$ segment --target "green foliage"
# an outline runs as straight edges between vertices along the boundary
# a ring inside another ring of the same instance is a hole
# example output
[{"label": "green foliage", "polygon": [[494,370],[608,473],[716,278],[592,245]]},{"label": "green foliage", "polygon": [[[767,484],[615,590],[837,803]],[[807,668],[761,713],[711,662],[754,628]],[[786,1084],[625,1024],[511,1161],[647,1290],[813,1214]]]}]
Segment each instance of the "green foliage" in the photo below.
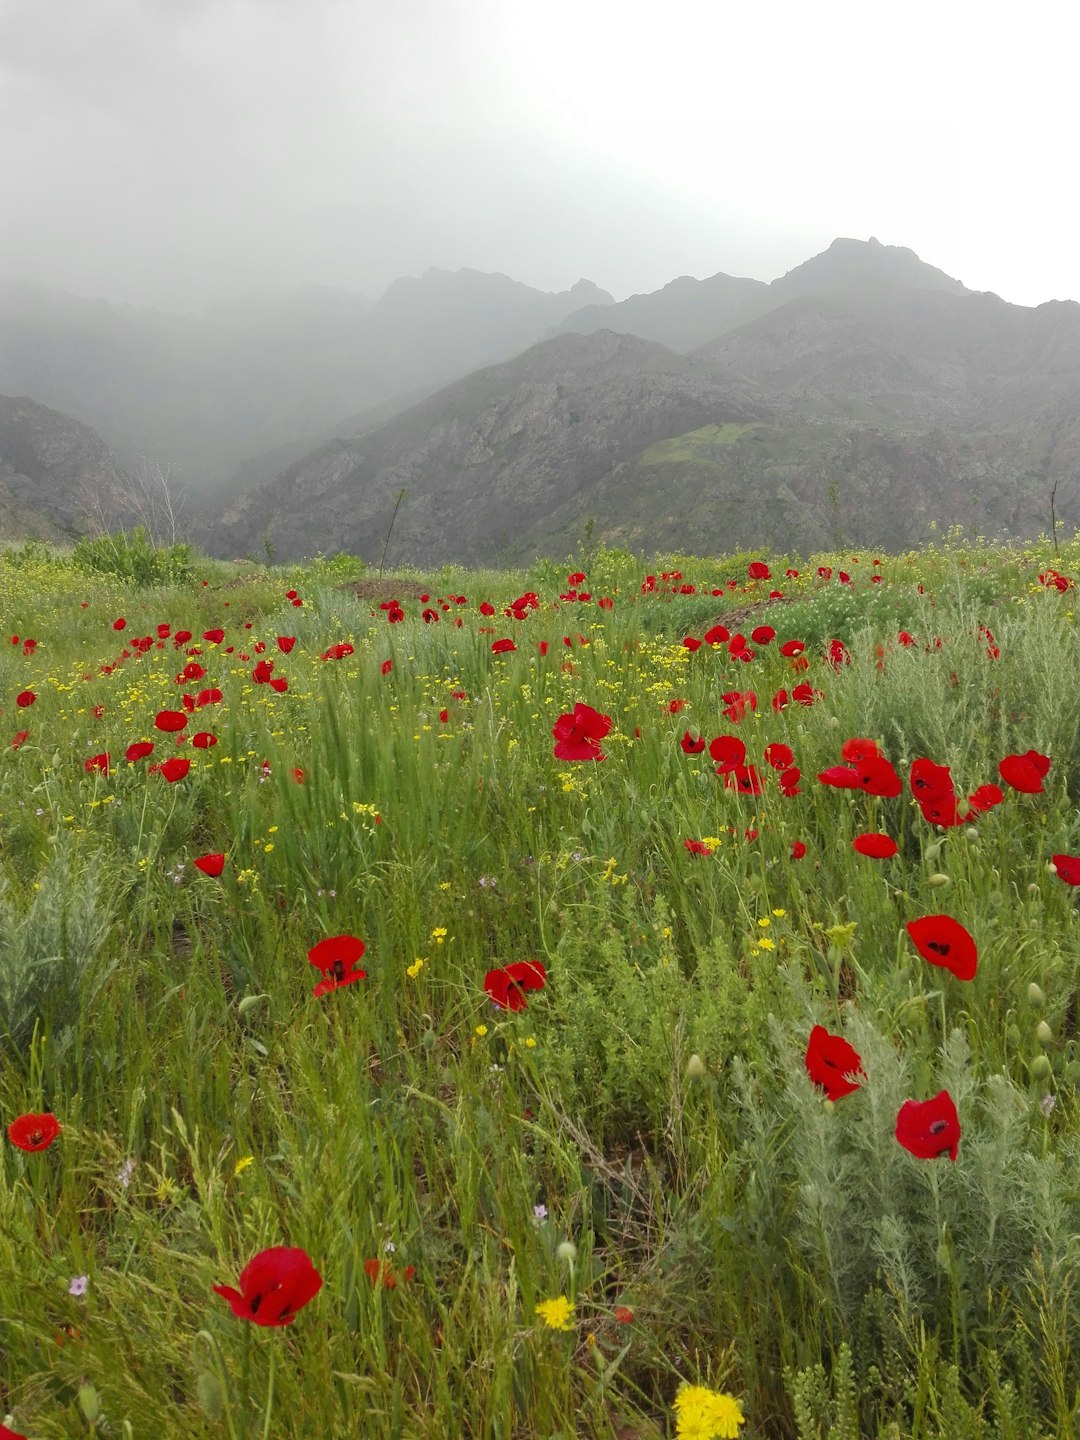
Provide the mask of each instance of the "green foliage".
[{"label": "green foliage", "polygon": [[[340,586],[363,568],[349,556],[205,586],[183,579],[154,589],[40,556],[0,558],[12,629],[40,644],[0,649],[7,724],[0,770],[0,1119],[48,1108],[65,1128],[45,1153],[0,1152],[0,1313],[19,1318],[5,1330],[1,1403],[27,1434],[154,1425],[164,1434],[464,1436],[662,1434],[682,1380],[730,1390],[748,1417],[742,1440],[1062,1440],[1076,1431],[1080,1124],[1076,893],[1046,868],[1050,854],[1080,851],[1073,783],[1080,746],[1073,599],[1037,585],[1046,553],[980,551],[949,536],[938,549],[885,560],[879,587],[866,557],[817,556],[790,582],[786,560],[754,552],[707,561],[670,557],[695,592],[641,594],[642,566],[628,552],[593,546],[584,561],[514,573],[443,572],[431,593],[469,597],[429,625],[412,599],[400,625]],[[813,780],[853,734],[878,738],[899,768],[921,753],[951,764],[959,793],[996,778],[1000,755],[1037,747],[1053,757],[1047,788],[945,832],[928,826],[908,802],[830,790]],[[246,1329],[215,1295],[261,1247],[303,1245],[324,1275],[324,1290],[285,1333]],[[678,742],[686,728],[743,735],[755,765],[768,741],[790,743],[805,777],[798,797],[738,795]],[[749,664],[681,639],[742,610],[802,640],[818,704],[774,711],[767,700],[796,673],[772,643]],[[152,738],[160,761],[179,743],[154,728],[156,712],[211,683],[225,695],[189,724],[216,736],[176,786],[123,754],[133,739]],[[958,1160],[917,1161],[893,1137],[898,1106],[948,1088],[964,1127]],[[914,956],[904,922],[942,909],[963,919],[980,944],[979,973],[964,984]],[[805,1039],[815,1023],[847,1036],[863,1059],[860,1089],[829,1106],[805,1073]],[[604,763],[555,761],[551,726],[580,699],[612,715]],[[315,1000],[307,951],[322,936],[361,935],[367,979]],[[531,957],[549,976],[521,1013],[494,1009],[482,989],[485,970]],[[227,637],[118,658],[117,614],[140,636],[161,623]],[[853,835],[885,829],[901,847],[886,863],[856,856]],[[576,1305],[569,1332],[544,1330],[534,1306],[562,1294]],[[724,692],[754,686],[760,705],[740,723],[724,716]],[[256,653],[289,679],[281,694],[252,677]],[[530,589],[543,601],[524,621],[506,619],[507,602]],[[818,563],[852,569],[853,586],[816,580]],[[579,567],[594,600],[558,601]],[[852,659],[834,671],[822,651],[836,634]],[[398,1269],[394,1288],[370,1282],[371,1261]],[[194,858],[223,853],[221,877],[202,875]],[[764,557],[774,580],[749,583],[746,565]],[[83,760],[107,748],[111,773],[86,772]],[[338,662],[318,658],[344,639],[355,648]],[[757,609],[775,585],[795,602]]]},{"label": "green foliage", "polygon": [[138,587],[155,587],[180,583],[191,578],[193,571],[193,549],[185,542],[162,547],[155,544],[141,525],[133,530],[79,539],[72,552],[72,564],[87,576],[103,576]]}]

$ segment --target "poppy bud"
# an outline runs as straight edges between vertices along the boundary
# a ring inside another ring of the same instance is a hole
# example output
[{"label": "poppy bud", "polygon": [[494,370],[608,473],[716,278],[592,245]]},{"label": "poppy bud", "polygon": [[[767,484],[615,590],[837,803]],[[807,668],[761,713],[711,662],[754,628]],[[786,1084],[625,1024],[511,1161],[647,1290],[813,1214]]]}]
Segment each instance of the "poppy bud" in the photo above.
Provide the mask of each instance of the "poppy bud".
[{"label": "poppy bud", "polygon": [[840,718],[834,715],[829,718],[829,724],[831,729],[838,729],[840,725]]},{"label": "poppy bud", "polygon": [[1080,1083],[1080,1060],[1074,1059],[1068,1062],[1065,1071],[1065,1078],[1071,1084],[1075,1085]]},{"label": "poppy bud", "polygon": [[699,1055],[695,1053],[688,1058],[685,1070],[685,1077],[688,1082],[695,1082],[700,1080],[704,1077],[706,1070],[704,1063]]},{"label": "poppy bud", "polygon": [[1036,1028],[1036,1037],[1041,1044],[1045,1047],[1051,1044],[1053,1040],[1053,1033],[1048,1023],[1044,1020],[1041,1020]]},{"label": "poppy bud", "polygon": [[1037,883],[1031,882],[1027,887],[1027,893],[1034,895],[1039,893],[1040,888]]},{"label": "poppy bud", "polygon": [[556,1249],[556,1255],[559,1260],[572,1264],[577,1260],[577,1248],[571,1241],[562,1241]]},{"label": "poppy bud", "polygon": [[979,833],[976,827],[970,826],[965,829],[965,835],[967,839],[972,840],[977,839]]},{"label": "poppy bud", "polygon": [[1029,1070],[1032,1079],[1038,1081],[1044,1081],[1050,1078],[1052,1071],[1050,1060],[1044,1055],[1036,1056],[1030,1063]]},{"label": "poppy bud", "polygon": [[942,888],[951,884],[951,877],[941,872],[937,872],[928,877],[928,884],[935,888]]},{"label": "poppy bud", "polygon": [[1014,1022],[1007,1027],[1006,1034],[1006,1038],[1010,1049],[1015,1049],[1019,1048],[1022,1042],[1022,1037],[1018,1026]]},{"label": "poppy bud", "polygon": [[1043,991],[1037,983],[1031,982],[1027,989],[1027,997],[1029,1002],[1034,1008],[1041,1009],[1045,1003],[1045,995]]},{"label": "poppy bud", "polygon": [[95,1387],[90,1384],[85,1384],[78,1389],[78,1402],[83,1414],[91,1428],[95,1428],[101,1412],[99,1396]]}]

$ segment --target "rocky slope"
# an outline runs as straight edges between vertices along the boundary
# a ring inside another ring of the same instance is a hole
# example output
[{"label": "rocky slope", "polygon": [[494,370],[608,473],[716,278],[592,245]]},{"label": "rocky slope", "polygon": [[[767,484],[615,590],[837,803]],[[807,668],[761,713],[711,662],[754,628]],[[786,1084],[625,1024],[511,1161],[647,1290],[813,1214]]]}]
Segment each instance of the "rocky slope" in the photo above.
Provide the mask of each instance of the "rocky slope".
[{"label": "rocky slope", "polygon": [[0,540],[31,538],[71,541],[100,523],[123,524],[130,516],[131,477],[120,468],[107,446],[93,430],[68,416],[26,399],[0,396]]}]

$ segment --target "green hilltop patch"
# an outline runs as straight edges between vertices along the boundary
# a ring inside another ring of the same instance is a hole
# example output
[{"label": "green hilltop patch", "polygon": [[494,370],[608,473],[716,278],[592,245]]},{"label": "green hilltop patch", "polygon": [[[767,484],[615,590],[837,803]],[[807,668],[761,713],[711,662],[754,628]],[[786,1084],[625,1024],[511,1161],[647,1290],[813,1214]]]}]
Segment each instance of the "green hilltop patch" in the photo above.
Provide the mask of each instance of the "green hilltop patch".
[{"label": "green hilltop patch", "polygon": [[743,424],[739,423],[712,424],[654,444],[641,453],[639,462],[647,464],[663,464],[693,462],[708,462],[711,457],[710,452],[733,445],[746,433],[761,428],[764,422],[756,421]]}]

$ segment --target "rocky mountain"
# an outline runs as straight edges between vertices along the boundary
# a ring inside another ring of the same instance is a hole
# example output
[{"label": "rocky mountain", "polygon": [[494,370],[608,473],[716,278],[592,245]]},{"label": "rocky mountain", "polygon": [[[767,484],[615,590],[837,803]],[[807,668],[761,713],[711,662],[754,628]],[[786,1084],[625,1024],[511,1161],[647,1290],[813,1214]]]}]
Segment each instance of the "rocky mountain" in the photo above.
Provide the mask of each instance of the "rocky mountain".
[{"label": "rocky mountain", "polygon": [[802,296],[861,306],[926,290],[960,295],[969,293],[966,288],[904,247],[882,245],[876,238],[866,242],[838,237],[829,248],[769,284],[719,273],[702,281],[683,276],[658,291],[631,297],[625,301],[600,308],[591,304],[568,315],[557,329],[586,334],[600,328],[641,335],[678,351],[691,351]]},{"label": "rocky mountain", "polygon": [[544,293],[500,275],[467,270],[454,273],[432,269],[421,277],[399,280],[376,302],[345,291],[310,286],[296,292],[252,295],[190,317],[89,300],[16,281],[0,285],[0,392],[30,395],[93,426],[131,469],[144,460],[169,470],[175,484],[197,490],[219,486],[253,455],[346,429],[342,417],[356,416],[399,395],[446,383],[481,365],[508,357],[532,343],[574,309],[612,299],[587,280],[560,294]]},{"label": "rocky mountain", "polygon": [[110,450],[93,430],[68,416],[27,399],[0,396],[0,541],[27,538],[60,541],[73,540],[95,526],[123,525],[130,517],[132,478],[118,466]]},{"label": "rocky mountain", "polygon": [[[1080,525],[1080,307],[1070,302],[1023,308],[966,288],[902,247],[838,240],[829,250],[766,287],[720,276],[636,298],[642,329],[675,326],[683,338],[712,323],[730,300],[755,312],[687,355],[613,329],[564,333],[443,389],[353,439],[340,439],[293,464],[272,486],[242,497],[203,532],[220,553],[251,551],[268,524],[282,556],[343,549],[377,561],[398,493],[406,489],[387,557],[394,563],[525,559],[538,553],[565,556],[589,516],[599,537],[642,551],[689,547],[701,553],[763,543],[802,552],[838,542],[898,548],[923,542],[931,520],[987,534],[1034,535],[1049,528],[1048,495],[1056,480],[1058,519]],[[625,324],[632,302],[604,307]]]},{"label": "rocky mountain", "polygon": [[396,563],[513,559],[530,552],[549,530],[555,513],[575,513],[609,475],[667,438],[717,421],[738,426],[758,415],[735,382],[723,389],[706,363],[634,337],[602,332],[592,336],[562,336],[537,344],[512,361],[475,372],[366,433],[331,443],[289,468],[271,485],[244,495],[195,531],[197,539],[217,554],[244,554],[269,530],[280,559],[339,549],[377,560],[402,488],[407,492],[394,526],[391,551]]}]

